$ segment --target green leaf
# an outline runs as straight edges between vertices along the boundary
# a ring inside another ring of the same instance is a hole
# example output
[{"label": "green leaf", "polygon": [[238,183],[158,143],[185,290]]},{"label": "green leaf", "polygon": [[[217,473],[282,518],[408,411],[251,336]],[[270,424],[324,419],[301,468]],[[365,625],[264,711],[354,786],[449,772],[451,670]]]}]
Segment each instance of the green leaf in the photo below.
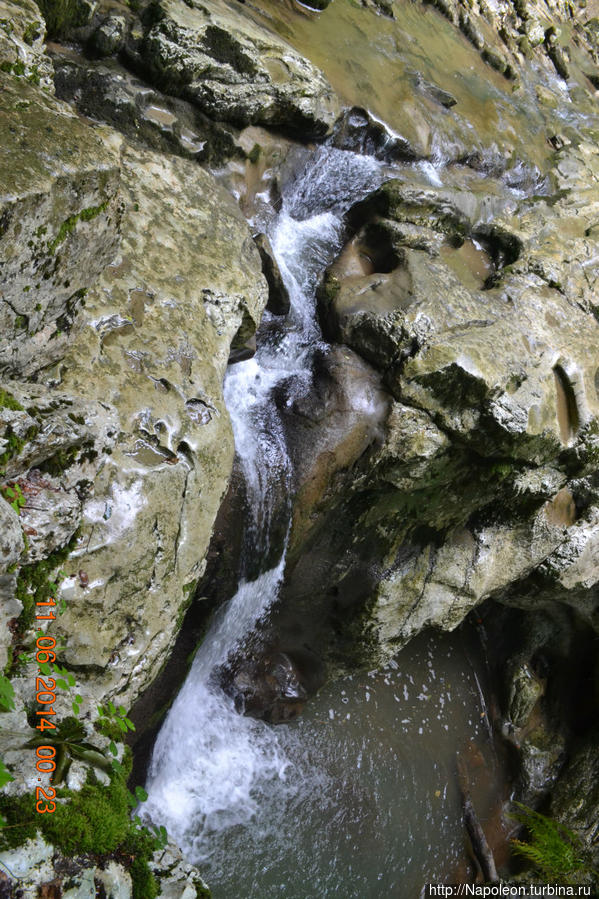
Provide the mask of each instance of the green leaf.
[{"label": "green leaf", "polygon": [[52,669],[49,663],[45,662],[46,663],[41,663],[39,664],[39,668],[40,672],[46,676],[50,676],[52,673]]},{"label": "green leaf", "polygon": [[116,717],[115,722],[122,732],[126,733],[127,731],[127,726],[121,719],[117,718]]},{"label": "green leaf", "polygon": [[144,802],[147,800],[148,796],[147,792],[140,785],[135,788],[135,795],[140,802]]},{"label": "green leaf", "polygon": [[131,720],[126,717],[123,719],[126,725],[131,731],[135,731],[135,726]]},{"label": "green leaf", "polygon": [[115,715],[116,713],[116,708],[113,703],[109,701],[108,706],[108,710],[111,715]]},{"label": "green leaf", "polygon": [[79,694],[76,694],[75,699],[76,702],[80,703],[83,701],[83,697]]},{"label": "green leaf", "polygon": [[66,681],[62,678],[57,678],[56,681],[56,685],[61,689],[66,690],[68,689],[68,685]]},{"label": "green leaf", "polygon": [[14,699],[14,689],[9,679],[2,675],[0,677],[0,711],[9,711],[15,708]]},{"label": "green leaf", "polygon": [[72,709],[75,716],[78,716],[80,712],[80,705],[73,701],[72,705]]},{"label": "green leaf", "polygon": [[8,783],[14,780],[13,776],[10,773],[4,764],[1,758],[0,760],[0,789]]},{"label": "green leaf", "polygon": [[119,716],[123,717],[126,716],[126,711],[125,707],[121,705],[120,707],[119,705],[118,712]]},{"label": "green leaf", "polygon": [[105,717],[105,713],[106,714],[102,706],[97,706],[97,709],[98,713],[101,717]]},{"label": "green leaf", "polygon": [[116,756],[118,753],[117,747],[113,740],[111,741],[108,748],[112,755]]},{"label": "green leaf", "polygon": [[69,686],[69,687],[73,687],[76,683],[76,679],[75,678],[72,674],[68,674],[67,678]]}]

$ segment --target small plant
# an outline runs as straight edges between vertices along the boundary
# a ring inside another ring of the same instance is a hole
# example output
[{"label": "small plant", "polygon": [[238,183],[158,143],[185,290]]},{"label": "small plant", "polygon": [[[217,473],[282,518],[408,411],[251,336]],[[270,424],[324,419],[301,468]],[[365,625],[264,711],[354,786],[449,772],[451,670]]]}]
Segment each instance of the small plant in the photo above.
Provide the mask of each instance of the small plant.
[{"label": "small plant", "polygon": [[105,706],[98,706],[99,719],[97,723],[99,731],[114,741],[119,738],[121,734],[125,734],[129,731],[135,731],[135,727],[133,723],[126,715],[126,709],[122,705],[117,708],[111,701]]},{"label": "small plant", "polygon": [[20,510],[26,503],[26,499],[19,484],[14,482],[9,485],[0,486],[0,491],[5,500],[7,501],[17,514],[20,514]]},{"label": "small plant", "polygon": [[529,861],[537,870],[542,878],[548,881],[556,880],[568,884],[575,884],[590,877],[597,879],[597,872],[593,871],[580,838],[571,830],[559,822],[520,803],[515,803],[518,810],[511,815],[526,827],[530,838],[528,842],[516,839],[511,841],[515,852]]},{"label": "small plant", "polygon": [[[8,783],[14,780],[14,779],[6,767],[2,759],[0,757],[0,790]],[[6,825],[6,820],[4,816],[0,812],[0,829]]]},{"label": "small plant", "polygon": [[82,723],[73,717],[66,717],[56,729],[56,735],[41,734],[37,735],[25,744],[26,748],[34,749],[42,745],[52,745],[56,750],[56,767],[52,775],[51,781],[53,785],[59,784],[65,780],[72,761],[76,759],[86,762],[90,767],[98,768],[108,773],[112,773],[112,763],[97,747],[85,740],[85,729]]},{"label": "small plant", "polygon": [[[55,674],[61,675],[56,680],[56,684],[60,689],[65,690],[71,695],[71,691],[76,683],[75,677],[65,668],[53,662],[52,669]],[[82,696],[76,693],[72,698],[72,708],[74,716],[78,716],[80,712],[80,704],[82,701]],[[51,674],[49,670],[42,673]]]},{"label": "small plant", "polygon": [[2,759],[0,759],[0,790],[8,783],[14,780],[14,779],[6,767]]}]

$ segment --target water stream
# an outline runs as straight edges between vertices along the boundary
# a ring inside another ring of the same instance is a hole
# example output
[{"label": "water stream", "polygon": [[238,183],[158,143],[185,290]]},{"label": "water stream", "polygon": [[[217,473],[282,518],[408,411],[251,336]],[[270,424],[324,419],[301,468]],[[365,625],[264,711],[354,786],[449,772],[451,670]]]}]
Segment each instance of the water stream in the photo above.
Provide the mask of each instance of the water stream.
[{"label": "water stream", "polygon": [[[273,519],[290,518],[292,469],[279,413],[272,399],[273,388],[284,380],[292,386],[288,402],[310,386],[313,353],[324,346],[316,320],[314,294],[319,275],[339,250],[342,235],[341,214],[380,183],[385,173],[376,159],[330,148],[319,148],[284,193],[282,209],[270,229],[270,238],[291,297],[291,312],[284,320],[267,315],[255,357],[230,367],[224,392],[233,425],[239,464],[245,480],[250,516],[246,526],[247,569],[233,598],[216,615],[158,737],[148,777],[146,813],[165,826],[189,860],[199,865],[217,899],[340,897],[417,896],[425,880],[445,878],[462,855],[462,835],[454,772],[455,752],[474,739],[485,768],[493,773],[492,747],[484,726],[486,712],[477,681],[484,676],[474,647],[465,650],[460,637],[422,638],[385,671],[349,676],[324,688],[296,723],[274,726],[238,714],[214,674],[276,600],[284,574],[286,544]],[[282,546],[270,545],[275,532]]]}]

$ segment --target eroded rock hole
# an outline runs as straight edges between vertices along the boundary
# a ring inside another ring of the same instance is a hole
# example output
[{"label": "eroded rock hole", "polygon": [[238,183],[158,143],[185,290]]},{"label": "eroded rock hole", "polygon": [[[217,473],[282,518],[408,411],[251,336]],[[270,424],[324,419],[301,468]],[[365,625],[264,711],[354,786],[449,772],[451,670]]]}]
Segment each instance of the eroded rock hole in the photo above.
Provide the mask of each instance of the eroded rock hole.
[{"label": "eroded rock hole", "polygon": [[566,444],[570,442],[576,434],[580,426],[580,416],[574,391],[568,375],[561,365],[557,365],[553,368],[556,383],[557,415],[561,441]]}]

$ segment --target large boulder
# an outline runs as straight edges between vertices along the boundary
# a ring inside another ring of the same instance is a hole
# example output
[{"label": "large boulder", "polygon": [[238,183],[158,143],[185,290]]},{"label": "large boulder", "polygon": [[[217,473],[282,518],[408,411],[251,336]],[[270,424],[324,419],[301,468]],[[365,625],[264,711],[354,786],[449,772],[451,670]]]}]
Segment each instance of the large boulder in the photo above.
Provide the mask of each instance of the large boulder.
[{"label": "large boulder", "polygon": [[65,661],[104,676],[103,689],[119,689],[132,699],[149,683],[170,649],[183,610],[201,573],[213,523],[233,465],[233,439],[222,395],[222,383],[231,344],[255,329],[267,297],[259,256],[243,218],[228,195],[208,175],[192,163],[174,157],[166,158],[126,146],[122,147],[123,237],[119,256],[88,293],[79,336],[70,347],[60,371],[60,389],[114,409],[120,425],[117,446],[102,455],[98,473],[83,506],[79,545],[65,566],[67,575],[61,591],[68,608],[54,629],[66,638]]},{"label": "large boulder", "polygon": [[[370,448],[352,472],[352,483],[342,480],[329,492],[311,533],[347,529],[354,557],[379,556],[379,575],[368,589],[367,610],[363,616],[368,649],[383,659],[428,625],[454,629],[469,610],[491,596],[528,607],[547,601],[554,584],[559,595],[597,628],[595,504],[598,496],[593,479],[599,449],[598,401],[595,358],[599,345],[594,286],[598,272],[593,233],[599,196],[594,186],[598,161],[589,144],[565,147],[557,153],[552,195],[521,203],[490,178],[480,190],[469,173],[453,171],[444,186],[416,189],[403,179],[391,181],[354,206],[346,218],[348,240],[318,290],[320,319],[328,337],[352,347],[379,372],[379,376],[396,401],[391,404],[384,439]],[[545,577],[547,600],[536,590],[519,590],[533,575]],[[345,575],[337,571],[322,589],[342,589]]]},{"label": "large boulder", "polygon": [[120,214],[118,189],[120,174],[118,148],[94,129],[84,125],[71,109],[22,78],[0,73],[0,249],[0,374],[28,376],[58,360],[64,353],[74,321],[87,289],[113,258],[118,247]]},{"label": "large boulder", "polygon": [[166,91],[189,99],[214,119],[231,122],[237,125],[259,124],[299,133],[303,138],[322,136],[331,128],[338,110],[336,97],[321,72],[285,42],[221,0],[214,0],[209,7],[194,0],[159,0],[146,20],[150,23],[139,47],[139,57],[150,77]]},{"label": "large boulder", "polygon": [[259,124],[300,134],[304,138],[323,136],[333,125],[339,108],[336,97],[322,73],[289,45],[238,9],[234,10],[221,0],[213,0],[209,7],[195,0],[157,0],[146,13],[144,36],[134,44],[132,52],[152,80],[165,91],[188,99],[213,118],[238,125]]}]

